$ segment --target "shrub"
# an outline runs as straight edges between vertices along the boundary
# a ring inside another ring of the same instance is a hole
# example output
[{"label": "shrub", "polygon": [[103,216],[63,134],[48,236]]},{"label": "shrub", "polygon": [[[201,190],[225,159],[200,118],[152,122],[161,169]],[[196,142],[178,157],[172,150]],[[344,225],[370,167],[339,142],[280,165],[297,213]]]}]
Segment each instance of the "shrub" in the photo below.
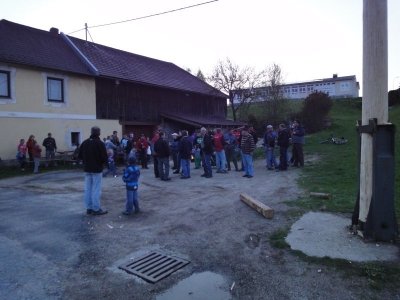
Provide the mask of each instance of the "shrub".
[{"label": "shrub", "polygon": [[388,96],[388,105],[391,106],[400,105],[400,88],[396,90],[393,90],[389,91]]},{"label": "shrub", "polygon": [[304,125],[308,133],[313,133],[321,130],[325,128],[326,120],[329,112],[333,104],[331,98],[325,93],[317,91],[311,94],[305,99],[303,108],[299,115],[299,117]]}]

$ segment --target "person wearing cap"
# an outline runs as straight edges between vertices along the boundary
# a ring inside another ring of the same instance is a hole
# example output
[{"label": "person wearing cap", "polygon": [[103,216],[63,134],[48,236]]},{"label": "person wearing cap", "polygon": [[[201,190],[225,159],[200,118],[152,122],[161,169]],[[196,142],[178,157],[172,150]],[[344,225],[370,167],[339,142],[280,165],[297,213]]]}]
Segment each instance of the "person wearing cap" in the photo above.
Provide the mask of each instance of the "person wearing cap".
[{"label": "person wearing cap", "polygon": [[83,161],[85,176],[85,185],[84,200],[86,208],[86,213],[89,215],[102,215],[107,213],[107,211],[102,209],[100,204],[102,181],[103,166],[108,162],[108,158],[105,145],[100,138],[100,128],[96,126],[91,128],[91,136],[81,144],[78,158]]},{"label": "person wearing cap", "polygon": [[268,170],[273,170],[274,168],[277,169],[278,167],[274,151],[277,135],[275,131],[274,132],[273,127],[272,125],[268,125],[264,137],[264,142],[266,157],[266,165]]},{"label": "person wearing cap", "polygon": [[135,208],[135,213],[139,213],[138,190],[140,171],[136,164],[136,157],[128,157],[128,167],[124,170],[122,179],[126,186],[126,200],[125,211],[122,213],[125,215],[131,215],[133,211],[133,208]]},{"label": "person wearing cap", "polygon": [[244,173],[243,177],[252,178],[254,175],[253,158],[252,156],[255,149],[255,145],[253,137],[249,132],[249,129],[246,125],[242,130],[241,148],[242,152],[243,160],[243,164],[245,175]]},{"label": "person wearing cap", "polygon": [[182,170],[182,174],[181,179],[186,179],[190,178],[190,163],[192,152],[192,143],[189,138],[188,135],[188,131],[184,130],[182,132],[182,136],[181,140],[179,144],[179,155],[181,163],[180,163]]},{"label": "person wearing cap", "polygon": [[174,133],[171,134],[172,138],[172,141],[170,145],[171,153],[172,155],[173,165],[172,169],[175,170],[173,173],[178,174],[180,170],[180,162],[179,155],[180,139],[179,134],[174,132]]}]

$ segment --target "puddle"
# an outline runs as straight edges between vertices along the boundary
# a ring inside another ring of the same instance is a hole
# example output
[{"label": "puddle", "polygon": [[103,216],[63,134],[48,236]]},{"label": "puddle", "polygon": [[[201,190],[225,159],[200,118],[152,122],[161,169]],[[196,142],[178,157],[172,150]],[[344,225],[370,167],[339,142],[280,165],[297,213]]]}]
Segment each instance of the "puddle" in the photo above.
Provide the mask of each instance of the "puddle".
[{"label": "puddle", "polygon": [[165,292],[161,294],[156,297],[157,300],[168,300],[187,299],[202,300],[206,299],[221,300],[225,300],[232,299],[229,289],[230,289],[229,284],[224,277],[218,274],[206,271],[206,272],[198,273],[194,274],[187,278],[181,281],[177,284]]}]

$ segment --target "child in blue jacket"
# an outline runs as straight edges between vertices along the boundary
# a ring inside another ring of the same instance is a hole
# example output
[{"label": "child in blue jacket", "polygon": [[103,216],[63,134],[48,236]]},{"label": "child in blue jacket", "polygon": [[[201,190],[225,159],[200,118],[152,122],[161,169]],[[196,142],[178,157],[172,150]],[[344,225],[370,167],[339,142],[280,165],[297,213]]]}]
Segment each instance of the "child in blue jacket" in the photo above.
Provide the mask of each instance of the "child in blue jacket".
[{"label": "child in blue jacket", "polygon": [[137,197],[138,183],[140,175],[140,170],[136,165],[136,161],[135,157],[129,157],[128,161],[128,165],[124,172],[122,179],[126,184],[127,197],[126,200],[126,210],[122,213],[125,215],[131,215],[134,206],[136,214],[139,210],[139,205]]}]

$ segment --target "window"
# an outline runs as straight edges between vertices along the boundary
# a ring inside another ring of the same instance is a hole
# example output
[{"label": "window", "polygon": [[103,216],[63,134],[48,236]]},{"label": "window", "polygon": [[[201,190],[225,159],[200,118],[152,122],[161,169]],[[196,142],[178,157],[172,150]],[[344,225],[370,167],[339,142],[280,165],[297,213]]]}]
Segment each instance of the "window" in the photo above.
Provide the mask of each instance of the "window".
[{"label": "window", "polygon": [[48,101],[57,102],[64,102],[64,83],[63,79],[48,77],[47,78],[47,93]]},{"label": "window", "polygon": [[0,70],[0,98],[11,98],[11,94],[10,89],[11,91],[10,84],[10,72]]},{"label": "window", "polygon": [[71,132],[71,145],[74,146],[74,145],[76,146],[80,145],[80,132]]}]

